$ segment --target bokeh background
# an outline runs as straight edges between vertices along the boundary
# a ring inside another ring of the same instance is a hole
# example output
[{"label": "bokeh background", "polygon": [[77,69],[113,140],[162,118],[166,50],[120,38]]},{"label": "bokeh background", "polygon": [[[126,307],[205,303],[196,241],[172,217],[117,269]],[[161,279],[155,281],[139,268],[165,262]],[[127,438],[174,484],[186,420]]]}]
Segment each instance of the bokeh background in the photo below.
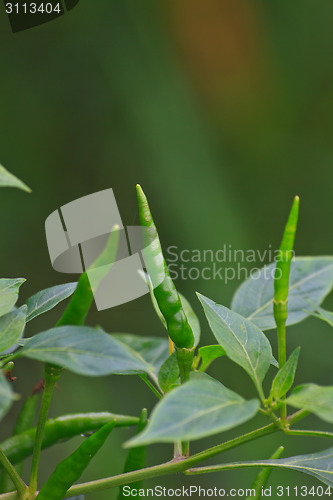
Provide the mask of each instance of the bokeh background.
[{"label": "bokeh background", "polygon": [[[1,276],[28,278],[21,292],[21,302],[40,289],[77,278],[52,270],[45,241],[44,223],[47,216],[61,205],[80,197],[112,186],[125,224],[138,224],[135,185],[139,181],[147,192],[164,247],[174,244],[181,249],[219,249],[226,243],[234,248],[263,250],[277,247],[293,196],[301,195],[301,213],[296,248],[298,255],[332,254],[333,108],[333,3],[329,0],[300,0],[275,2],[234,0],[141,0],[137,2],[129,0],[81,0],[77,7],[63,17],[34,29],[12,34],[2,4],[0,8],[1,57],[0,62],[0,162],[34,189],[31,195],[11,189],[1,190]],[[133,377],[111,377],[91,379],[67,373],[62,377],[51,408],[50,416],[79,411],[110,411],[137,415],[144,406],[150,410],[156,402],[140,379]],[[302,345],[297,382],[333,383],[331,327],[310,318],[289,330],[289,350]],[[88,323],[102,325],[108,332],[126,332],[160,336],[165,335],[147,296],[122,306],[103,312],[92,311]],[[216,458],[217,463],[227,460],[266,458],[282,443],[286,445],[285,456],[322,450],[331,445],[324,441],[276,435]],[[177,286],[192,303],[201,320],[203,343],[215,343],[194,294],[197,290],[228,306],[239,281],[177,280]],[[120,444],[132,431],[116,430],[84,475],[85,480],[121,472],[126,455]],[[250,487],[255,471],[241,471],[189,478],[176,476],[147,481],[145,486],[186,484],[242,488]],[[250,380],[241,369],[225,359],[214,363],[209,373],[248,398],[254,395]],[[42,375],[40,364],[24,360],[17,363],[15,389],[25,395]],[[78,438],[42,453],[41,480],[45,480],[58,462],[82,440]],[[287,486],[320,484],[295,472],[274,471],[270,484]],[[218,443],[265,421],[260,417],[236,430],[193,443],[193,451]],[[61,313],[61,307],[29,324],[28,336],[52,326]],[[150,465],[170,458],[171,446],[151,445],[147,460]],[[21,404],[17,401],[0,427],[0,438],[8,437]],[[87,500],[115,499],[117,491],[88,494]],[[309,418],[305,426],[323,428],[320,420]],[[274,332],[268,333],[275,347]]]}]

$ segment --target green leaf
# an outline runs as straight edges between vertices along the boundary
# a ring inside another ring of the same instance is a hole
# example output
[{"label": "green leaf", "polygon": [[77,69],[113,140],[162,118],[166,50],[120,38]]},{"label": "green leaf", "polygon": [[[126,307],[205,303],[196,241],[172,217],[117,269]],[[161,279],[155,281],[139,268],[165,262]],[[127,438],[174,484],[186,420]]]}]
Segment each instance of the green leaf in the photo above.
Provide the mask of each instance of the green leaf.
[{"label": "green leaf", "polygon": [[[303,320],[311,314],[307,311],[310,301],[315,306],[319,306],[327,295],[332,290],[333,280],[333,257],[298,257],[291,262],[288,303],[288,316],[286,324],[289,325],[295,324]],[[273,312],[274,284],[274,278],[275,262],[272,265],[266,266],[257,274],[249,279],[241,285],[234,295],[231,307],[234,311],[240,314],[250,320],[262,330],[268,330],[276,327]]]},{"label": "green leaf", "polygon": [[1,164],[0,166],[0,187],[13,187],[21,189],[28,192],[31,192],[31,190],[28,186],[2,166]]},{"label": "green leaf", "polygon": [[77,286],[76,282],[55,286],[41,291],[37,293],[31,297],[27,300],[26,304],[28,308],[26,321],[28,322],[40,315],[48,311],[53,308],[57,305],[62,301],[72,295],[75,290]]},{"label": "green leaf", "polygon": [[275,359],[273,355],[272,354],[271,362],[270,360],[271,365],[276,366],[274,367],[279,368],[279,364],[277,360]]},{"label": "green leaf", "polygon": [[18,299],[19,289],[20,287],[26,280],[22,278],[16,279],[0,279],[0,316],[4,315],[10,311],[16,303]]},{"label": "green leaf", "polygon": [[[193,333],[194,338],[195,342],[195,347],[197,346],[200,340],[201,330],[199,321],[191,305],[188,301],[182,294],[178,292],[183,308]],[[166,322],[161,312],[154,294],[151,282],[147,273],[141,271],[140,273],[141,277],[145,280],[148,286],[152,303],[156,313],[165,328],[167,329]]]},{"label": "green leaf", "polygon": [[226,355],[226,353],[224,349],[219,345],[207,345],[209,346],[204,346],[200,348],[199,347],[198,353],[201,359],[201,364],[199,370],[199,371],[204,372],[210,365],[214,360],[225,355]]},{"label": "green leaf", "polygon": [[263,397],[262,386],[262,382],[267,372],[271,362],[272,356],[271,346],[268,340],[258,327],[238,314],[202,295],[198,295],[211,328],[217,340],[225,351],[228,357],[245,369],[252,379],[261,397]]},{"label": "green leaf", "polygon": [[333,487],[333,448],[330,448],[321,452],[312,454],[295,456],[283,459],[241,462],[230,463],[226,464],[200,468],[191,470],[191,474],[215,472],[232,469],[256,467],[269,467],[286,469],[299,471],[317,478],[320,481],[330,487]]},{"label": "green leaf", "polygon": [[165,393],[170,390],[170,387],[177,382],[180,374],[179,367],[177,360],[176,351],[170,356],[168,357],[161,367],[158,374],[158,383],[163,392]]},{"label": "green leaf", "polygon": [[259,400],[245,401],[242,397],[226,388],[219,382],[209,377],[203,377],[201,373],[199,378],[194,378],[171,391],[157,404],[152,413],[150,421],[144,432],[127,442],[125,446],[129,447],[161,442],[173,442],[181,440],[195,440],[230,429],[252,418],[256,413],[259,407]]},{"label": "green leaf", "polygon": [[25,305],[20,308],[15,308],[10,312],[0,318],[0,352],[5,351],[16,343],[20,338],[23,332],[25,326],[26,320],[26,307]]},{"label": "green leaf", "polygon": [[198,344],[200,340],[201,330],[199,321],[190,304],[186,298],[180,293],[179,292],[179,296],[185,313],[192,330],[194,338],[194,346],[195,348]]},{"label": "green leaf", "polygon": [[153,369],[141,356],[135,353],[113,337],[101,331],[90,327],[78,326],[65,326],[54,328],[34,336],[27,341],[23,347],[15,356],[23,356],[63,367],[75,373],[90,376],[99,376],[113,374],[127,374],[150,373]]},{"label": "green leaf", "polygon": [[305,384],[295,388],[287,400],[287,404],[297,408],[304,409],[314,414],[326,422],[333,423],[333,386],[321,386],[314,384]]},{"label": "green leaf", "polygon": [[8,383],[6,379],[2,374],[0,371],[0,419],[6,414],[10,407],[12,402],[15,398],[9,383]]},{"label": "green leaf", "polygon": [[295,375],[300,351],[300,346],[293,351],[285,365],[279,370],[274,379],[272,385],[272,395],[276,401],[277,401],[285,395],[293,385]]},{"label": "green leaf", "polygon": [[316,312],[310,312],[311,315],[316,317],[326,322],[331,326],[333,326],[333,312],[327,311],[324,309],[320,307],[316,307]]},{"label": "green leaf", "polygon": [[139,356],[146,364],[146,373],[157,383],[158,373],[163,363],[169,356],[169,344],[167,339],[162,338],[148,337],[132,334],[126,334],[120,333],[111,335],[135,356]]}]

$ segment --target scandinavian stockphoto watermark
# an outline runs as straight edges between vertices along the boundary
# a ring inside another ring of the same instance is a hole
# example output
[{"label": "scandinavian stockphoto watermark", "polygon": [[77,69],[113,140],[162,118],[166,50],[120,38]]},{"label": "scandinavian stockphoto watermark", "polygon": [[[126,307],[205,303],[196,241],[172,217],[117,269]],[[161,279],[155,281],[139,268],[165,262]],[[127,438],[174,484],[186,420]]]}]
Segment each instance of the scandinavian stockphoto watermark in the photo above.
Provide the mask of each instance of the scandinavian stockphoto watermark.
[{"label": "scandinavian stockphoto watermark", "polygon": [[[102,310],[114,307],[131,301],[149,293],[149,288],[156,288],[166,277],[160,271],[155,275],[153,262],[156,258],[156,249],[158,242],[150,242],[145,229],[140,226],[125,226],[122,221],[112,188],[82,197],[67,204],[50,214],[45,223],[46,237],[52,266],[57,272],[82,274],[86,270],[92,288],[97,309]],[[274,276],[275,266],[262,267],[264,261],[275,261],[278,257],[280,252],[272,250],[271,244],[266,251],[233,249],[230,243],[217,250],[198,250],[180,249],[176,246],[166,247],[165,256],[171,277],[175,280],[196,280],[200,278],[206,280],[220,280],[226,283],[233,279],[262,278],[272,280]],[[110,246],[110,235],[115,235],[115,244]],[[96,260],[103,252],[103,259],[96,264]],[[251,264],[251,269],[245,266],[244,263]]]},{"label": "scandinavian stockphoto watermark", "polygon": [[170,246],[166,248],[165,256],[170,274],[172,279],[191,280],[220,280],[227,284],[229,281],[238,280],[244,281],[250,278],[255,280],[260,279],[271,280],[275,277],[280,278],[276,273],[275,266],[264,266],[264,262],[276,262],[280,256],[280,251],[273,249],[272,245],[262,251],[255,249],[236,249],[230,244],[225,244],[217,250],[207,249],[181,249],[176,246]]}]

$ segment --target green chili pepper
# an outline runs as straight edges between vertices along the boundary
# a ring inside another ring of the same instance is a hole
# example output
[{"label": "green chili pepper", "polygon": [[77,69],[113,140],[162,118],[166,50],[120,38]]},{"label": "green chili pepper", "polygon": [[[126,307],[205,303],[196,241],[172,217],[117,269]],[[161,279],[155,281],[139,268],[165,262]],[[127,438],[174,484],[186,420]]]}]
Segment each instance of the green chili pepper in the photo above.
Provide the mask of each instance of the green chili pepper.
[{"label": "green chili pepper", "polygon": [[156,227],[153,220],[146,197],[141,187],[137,184],[137,194],[139,206],[140,223],[145,228],[144,237],[144,241],[145,251],[147,270],[152,280],[154,287],[154,294],[161,312],[166,322],[169,335],[176,347],[190,349],[194,347],[194,336],[181,303],[178,293],[170,276],[162,251]]},{"label": "green chili pepper", "polygon": [[286,226],[284,232],[279,252],[279,257],[277,261],[274,284],[274,291],[275,289],[274,298],[275,302],[283,301],[287,300],[289,287],[289,278],[291,261],[293,256],[293,250],[298,218],[299,208],[299,198],[297,195],[294,200]]},{"label": "green chili pepper", "polygon": [[94,434],[89,437],[68,457],[57,465],[56,469],[43,486],[36,498],[40,500],[62,500],[68,490],[74,482],[78,480],[85,469],[89,464],[91,460],[96,454],[102,446],[113,429],[116,423],[115,421],[111,421],[103,426],[103,427]]},{"label": "green chili pepper", "polygon": [[[286,364],[286,322],[288,314],[288,308],[287,301],[289,289],[289,283],[290,267],[293,254],[293,249],[297,225],[299,209],[299,198],[297,195],[294,200],[286,226],[284,232],[280,248],[279,257],[277,261],[274,282],[274,300],[273,302],[274,316],[277,328],[278,342],[278,353],[279,367],[280,369]],[[281,407],[281,421],[284,426],[288,425],[286,420],[287,410],[285,399],[283,397]]]},{"label": "green chili pepper", "polygon": [[94,284],[94,288],[96,288],[101,280],[105,277],[116,257],[118,245],[119,233],[119,226],[114,226],[105,248],[92,265],[79,278],[77,287],[69,303],[62,316],[57,323],[57,326],[68,325],[83,325],[93,301],[93,291],[91,285],[92,280]]},{"label": "green chili pepper", "polygon": [[[124,473],[139,470],[145,467],[146,446],[130,448],[125,465],[124,469]],[[148,422],[147,414],[148,415],[147,409],[143,409],[141,414],[140,419],[137,430],[137,434],[144,430]],[[131,489],[140,489],[142,485],[142,480],[128,485]],[[125,486],[121,486],[118,498],[118,500],[125,498],[125,495],[123,494],[123,490]]]},{"label": "green chili pepper", "polygon": [[[65,415],[54,419],[50,419],[46,422],[42,445],[42,450],[53,445],[64,441],[76,436],[89,433],[98,430],[105,424],[111,421],[115,421],[115,427],[126,427],[138,425],[139,419],[135,417],[114,414],[106,412],[98,413],[81,413]],[[31,455],[33,450],[36,432],[36,428],[32,428],[15,436],[9,438],[1,443],[0,447],[13,464],[17,463]]]}]

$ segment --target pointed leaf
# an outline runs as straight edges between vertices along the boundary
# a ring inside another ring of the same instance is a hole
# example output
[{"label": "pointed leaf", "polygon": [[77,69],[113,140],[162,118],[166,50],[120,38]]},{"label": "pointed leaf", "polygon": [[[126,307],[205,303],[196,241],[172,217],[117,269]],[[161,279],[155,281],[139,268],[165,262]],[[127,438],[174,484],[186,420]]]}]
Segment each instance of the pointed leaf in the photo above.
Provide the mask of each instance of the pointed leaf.
[{"label": "pointed leaf", "polygon": [[26,321],[28,322],[40,315],[48,311],[53,308],[57,305],[62,301],[70,296],[75,290],[77,286],[76,282],[72,283],[68,283],[48,288],[37,293],[31,297],[27,300],[26,304],[28,308]]},{"label": "pointed leaf", "polygon": [[26,281],[22,277],[17,279],[0,279],[0,317],[9,312],[13,307],[16,303],[18,299],[19,289],[21,285]]},{"label": "pointed leaf", "polygon": [[275,377],[272,384],[272,394],[275,400],[277,401],[285,395],[293,385],[296,370],[299,356],[300,349],[298,346],[293,352],[286,363],[279,371]]},{"label": "pointed leaf", "polygon": [[333,423],[333,386],[321,386],[314,384],[305,384],[295,388],[287,400],[287,403],[292,406],[297,408],[304,409],[314,414],[326,422]]},{"label": "pointed leaf", "polygon": [[112,334],[112,337],[122,344],[127,349],[129,349],[134,356],[139,356],[146,364],[146,372],[153,380],[157,382],[158,373],[160,368],[163,363],[169,356],[169,344],[167,339],[151,337],[146,337],[139,335],[118,333],[120,334]]},{"label": "pointed leaf", "polygon": [[[288,305],[288,314],[287,325],[291,325],[299,322],[303,320],[311,314],[306,311],[309,307],[309,302],[313,303],[315,306],[319,306],[327,295],[332,290],[333,282],[333,257],[298,257],[291,262],[289,288]],[[275,263],[261,269],[259,273],[250,278],[242,284],[236,292],[233,299],[231,309],[250,320],[262,330],[268,330],[276,327],[273,312],[274,284],[274,279]]]},{"label": "pointed leaf", "polygon": [[277,368],[279,368],[279,364],[277,360],[275,359],[273,355],[272,355],[270,363]]},{"label": "pointed leaf", "polygon": [[214,360],[225,355],[226,355],[226,353],[224,349],[219,345],[207,345],[209,346],[204,346],[200,348],[199,347],[198,353],[201,359],[201,364],[199,370],[200,371],[204,372],[210,365]]},{"label": "pointed leaf", "polygon": [[14,399],[14,395],[9,384],[6,379],[0,371],[0,419],[6,414],[10,407],[12,402]]},{"label": "pointed leaf", "polygon": [[262,396],[262,391],[261,384],[267,372],[271,362],[272,356],[271,346],[268,340],[258,327],[238,314],[202,295],[198,295],[211,328],[217,340],[225,351],[228,357],[245,369],[252,379],[260,395]]},{"label": "pointed leaf", "polygon": [[111,374],[129,374],[146,373],[153,369],[143,358],[131,350],[126,348],[123,344],[111,336],[101,331],[90,327],[74,326],[63,326],[54,328],[34,336],[28,340],[15,357],[22,356],[50,363],[67,368],[69,370],[79,374],[90,376],[99,376]]},{"label": "pointed leaf", "polygon": [[324,309],[320,307],[318,307],[317,309],[316,307],[316,312],[311,312],[310,314],[313,316],[317,317],[322,320],[326,322],[331,326],[333,326],[333,312],[327,311]]},{"label": "pointed leaf", "polygon": [[179,367],[177,360],[176,351],[171,356],[170,355],[162,365],[158,374],[158,383],[163,392],[165,393],[169,390],[172,385],[176,383],[178,379],[180,374]]},{"label": "pointed leaf", "polygon": [[209,377],[203,377],[201,373],[199,378],[194,378],[168,393],[157,405],[154,409],[149,423],[144,432],[129,441],[126,446],[139,446],[156,442],[172,442],[182,440],[194,440],[226,430],[241,424],[254,416],[258,410],[259,404],[258,400],[245,401],[242,397],[226,388],[219,382]]},{"label": "pointed leaf", "polygon": [[29,192],[31,192],[31,190],[28,186],[2,166],[1,164],[0,166],[0,187],[15,187],[23,190]]},{"label": "pointed leaf", "polygon": [[0,318],[0,352],[2,353],[14,345],[20,338],[23,332],[25,326],[26,320],[26,312],[27,308],[25,305],[20,308],[15,308],[10,312]]},{"label": "pointed leaf", "polygon": [[185,313],[192,330],[194,338],[194,346],[195,348],[198,344],[200,340],[201,330],[199,321],[191,305],[187,299],[180,293],[179,292],[179,296]]}]

